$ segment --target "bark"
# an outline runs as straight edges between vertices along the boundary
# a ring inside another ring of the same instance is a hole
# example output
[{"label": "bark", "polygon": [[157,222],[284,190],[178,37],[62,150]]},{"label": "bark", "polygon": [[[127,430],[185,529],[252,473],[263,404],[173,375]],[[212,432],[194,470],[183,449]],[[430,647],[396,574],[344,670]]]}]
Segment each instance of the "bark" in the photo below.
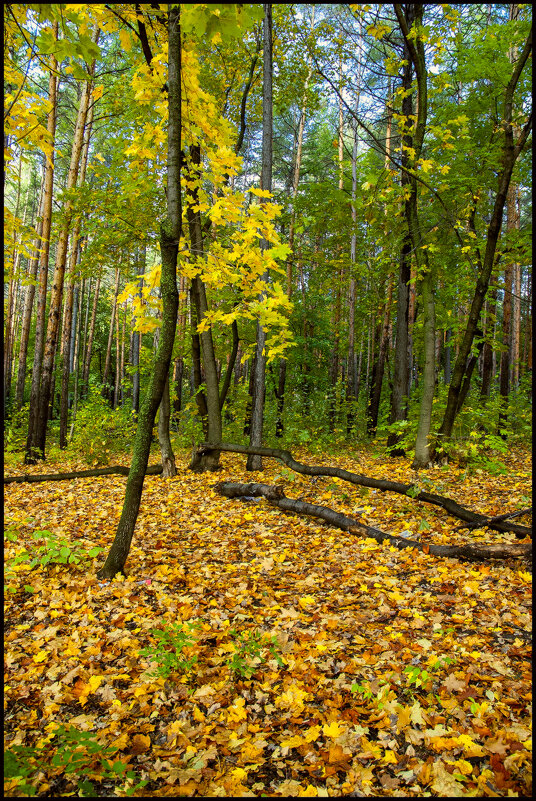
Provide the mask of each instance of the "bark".
[{"label": "bark", "polygon": [[485,403],[490,396],[491,384],[493,376],[493,346],[495,323],[495,319],[497,296],[497,287],[493,287],[488,294],[485,335],[486,339],[483,347],[482,366],[482,381],[480,395],[480,400]]},{"label": "bark", "polygon": [[532,127],[532,119],[531,115],[515,141],[513,122],[513,103],[514,93],[521,74],[529,58],[532,47],[532,32],[530,32],[520,55],[514,64],[512,74],[505,90],[503,109],[501,114],[503,130],[503,144],[498,179],[498,187],[487,232],[485,253],[482,260],[477,249],[476,253],[479,273],[464,334],[453,371],[444,417],[438,433],[436,450],[439,454],[440,445],[451,437],[457,412],[459,408],[458,399],[461,389],[468,357],[478,325],[494,264],[497,243],[502,225],[503,212],[513,169],[518,157],[525,145]]},{"label": "bark", "polygon": [[41,184],[40,197],[38,213],[39,221],[37,227],[37,235],[35,243],[35,254],[31,260],[28,272],[29,283],[26,288],[22,318],[17,376],[15,392],[15,409],[19,410],[23,405],[26,374],[28,348],[36,286],[35,282],[39,263],[39,247],[41,243],[43,231],[44,201],[44,190],[46,170],[46,161]]},{"label": "bark", "polygon": [[[289,451],[269,448],[256,448],[232,444],[222,443],[217,446],[220,451],[247,454],[253,451],[258,451],[260,455],[278,459],[293,471],[304,475],[336,477],[353,484],[395,493],[407,496],[419,501],[441,507],[450,514],[462,520],[482,526],[488,526],[496,530],[515,533],[519,537],[531,536],[531,528],[503,522],[490,523],[488,517],[472,512],[451,499],[437,494],[420,491],[415,485],[372,478],[336,467],[322,466],[309,466],[295,460]],[[199,447],[202,452],[210,451],[212,447],[210,443],[204,443]]]},{"label": "bark", "polygon": [[387,293],[387,298],[385,303],[378,352],[373,366],[370,393],[369,403],[367,411],[367,434],[371,436],[375,435],[377,427],[383,379],[389,341],[390,321],[390,311],[393,285],[392,276],[389,275]]},{"label": "bark", "polygon": [[[111,386],[108,385],[108,378],[110,374],[112,345],[113,341],[113,334],[115,323],[115,319],[117,312],[117,298],[119,293],[120,273],[119,267],[116,267],[114,297],[112,307],[105,362],[102,385],[102,397],[109,399],[111,395]],[[89,380],[89,373],[90,355],[84,363],[84,384]],[[94,305],[94,314],[96,314],[97,297],[99,293],[96,293]],[[87,363],[87,380],[86,377],[86,361]],[[93,330],[94,326],[90,328]],[[88,354],[90,350],[88,347]]]},{"label": "bark", "polygon": [[132,461],[128,476],[122,512],[113,544],[103,567],[98,573],[99,577],[111,578],[118,572],[123,573],[128,556],[141,501],[144,479],[149,459],[152,431],[157,410],[160,404],[168,376],[177,322],[178,296],[176,273],[181,230],[180,160],[181,148],[181,53],[180,6],[170,6],[168,12],[169,55],[168,60],[168,105],[169,109],[167,183],[167,220],[161,225],[160,236],[162,265],[161,290],[163,304],[162,323],[160,339],[148,388],[141,405],[133,449]]},{"label": "bark", "polygon": [[170,404],[169,377],[165,384],[160,407],[158,422],[158,435],[161,453],[163,472],[162,474],[164,478],[174,477],[177,473],[175,459],[170,438],[170,416],[171,408]]},{"label": "bark", "polygon": [[[395,342],[394,365],[389,423],[393,424],[407,419],[408,395],[410,376],[410,340],[409,335],[410,315],[411,243],[408,231],[402,241],[399,264],[399,275],[397,291],[396,334]],[[407,119],[413,114],[413,99],[410,90],[413,78],[413,65],[407,43],[404,42],[404,63],[402,79],[402,89],[409,94],[402,96],[402,116]],[[410,185],[410,176],[407,171],[409,164],[409,151],[405,148],[411,148],[413,144],[413,135],[410,127],[406,125],[402,138],[401,165],[401,184],[402,188]],[[391,431],[386,442],[392,457],[405,455],[405,450],[399,445],[401,435]],[[407,24],[411,26],[414,20],[414,4],[408,4],[406,14]]]},{"label": "bark", "polygon": [[[139,411],[140,399],[140,386],[139,363],[141,340],[141,333],[135,330],[133,331],[132,354],[132,365],[134,369],[132,379],[132,409],[137,417]],[[139,282],[139,297],[142,298],[143,278],[145,270],[146,256],[146,245],[144,244],[141,249],[141,258],[138,264],[137,271]],[[135,326],[135,322],[133,319],[133,329]]]},{"label": "bark", "polygon": [[[424,363],[422,374],[423,385],[415,447],[415,455],[412,467],[416,469],[427,467],[431,461],[430,434],[432,408],[435,386],[435,328],[434,273],[428,259],[428,252],[424,247],[418,205],[418,185],[415,177],[410,175],[410,195],[405,204],[405,214],[419,277],[419,284],[423,315]],[[421,155],[427,120],[427,79],[424,43],[419,35],[411,39],[411,28],[400,4],[394,4],[395,12],[412,61],[414,65],[417,84],[417,110],[413,143],[413,151],[409,163],[414,169]],[[414,30],[422,24],[423,4],[415,4]]]},{"label": "bark", "polygon": [[265,497],[270,504],[284,511],[314,517],[324,521],[329,525],[363,538],[372,538],[380,544],[385,543],[400,550],[409,548],[439,557],[454,558],[471,561],[482,561],[501,558],[529,558],[532,553],[532,543],[514,545],[506,543],[492,544],[473,544],[444,546],[431,544],[424,545],[417,541],[390,534],[366,525],[331,508],[285,497],[282,487],[259,484],[240,484],[228,482],[222,482],[214,486],[217,493],[230,498],[249,496]]},{"label": "bark", "polygon": [[[118,474],[128,476],[130,468],[120,465],[108,467],[52,474],[27,474],[16,476],[4,476],[4,484],[15,483],[33,483],[47,481],[58,481]],[[162,471],[162,464],[148,466],[145,472],[146,475],[159,475]]]},{"label": "bark", "polygon": [[[272,4],[264,4],[263,37],[263,116],[261,189],[271,191],[272,186],[272,117],[273,113],[272,102]],[[263,326],[257,321],[256,336],[256,352],[250,427],[250,445],[259,446],[262,441],[265,394],[265,375],[266,363],[265,348],[266,336]],[[247,471],[262,470],[262,460],[257,454],[253,454],[248,457],[246,467]],[[265,284],[268,280],[268,274],[264,273],[261,279]],[[268,245],[264,240],[261,244],[261,249],[266,249]]]},{"label": "bark", "polygon": [[[54,359],[57,345],[64,281],[69,234],[74,208],[73,202],[69,199],[64,206],[63,219],[58,238],[54,276],[50,304],[40,386],[35,443],[44,460],[45,450],[49,402],[53,396],[52,387],[54,372]],[[91,81],[83,84],[75,129],[66,189],[70,193],[76,186],[91,92]],[[93,42],[98,41],[100,31],[96,25],[92,38]],[[95,65],[94,60],[88,72],[93,75]]]},{"label": "bark", "polygon": [[[206,430],[211,441],[216,442],[222,439],[222,426],[219,391],[219,379],[211,327],[198,334],[203,361],[206,392]],[[201,257],[205,253],[200,212],[194,207],[198,204],[197,191],[195,188],[186,192],[187,204],[187,216],[190,238],[191,251]],[[192,310],[192,319],[201,322],[208,311],[208,305],[205,285],[200,276],[192,278],[191,288]],[[215,452],[205,457],[193,458],[189,468],[196,472],[214,471],[219,469],[219,456]],[[190,145],[190,173],[195,176],[199,171],[201,160],[201,153],[199,145]],[[194,336],[192,340],[193,348],[197,349]],[[197,354],[193,352],[195,370],[195,363]],[[197,403],[203,403],[201,398]]]},{"label": "bark", "polygon": [[[39,283],[35,331],[34,354],[30,395],[30,405],[28,431],[25,456],[25,464],[32,464],[45,455],[38,451],[37,432],[39,401],[44,339],[48,272],[54,176],[54,151],[57,105],[58,82],[56,77],[57,59],[51,54],[50,61],[51,69],[49,79],[49,99],[51,107],[47,120],[47,130],[52,146],[50,156],[46,158],[41,239],[41,253],[39,259]],[[53,36],[57,41],[58,33],[58,23],[53,23]]]},{"label": "bark", "polygon": [[73,401],[71,419],[71,425],[69,435],[69,442],[71,442],[73,437],[76,419],[78,403],[79,373],[79,367],[80,345],[82,333],[81,329],[85,282],[83,278],[79,292],[78,313],[77,311],[78,324],[76,328],[76,333],[74,341],[73,356],[74,388],[73,386]]}]

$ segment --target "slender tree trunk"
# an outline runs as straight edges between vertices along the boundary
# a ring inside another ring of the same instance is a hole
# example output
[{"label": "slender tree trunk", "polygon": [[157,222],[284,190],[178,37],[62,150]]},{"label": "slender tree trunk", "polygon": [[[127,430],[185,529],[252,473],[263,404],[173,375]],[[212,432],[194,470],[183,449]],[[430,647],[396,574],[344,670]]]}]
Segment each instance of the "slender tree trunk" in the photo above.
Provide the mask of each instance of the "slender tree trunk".
[{"label": "slender tree trunk", "polygon": [[495,319],[497,295],[497,287],[494,287],[488,294],[486,322],[485,334],[486,338],[483,348],[482,367],[482,381],[480,395],[480,399],[482,403],[486,402],[490,395],[492,376],[493,378],[493,346],[495,326]]},{"label": "slender tree trunk", "polygon": [[148,388],[141,405],[133,450],[132,462],[127,482],[122,512],[113,544],[103,567],[99,572],[100,577],[111,578],[118,572],[123,572],[129,552],[141,501],[144,479],[149,457],[152,431],[156,413],[161,401],[169,371],[177,320],[178,298],[176,271],[181,229],[180,165],[181,143],[181,54],[180,7],[169,4],[168,11],[169,54],[168,59],[168,102],[169,106],[167,192],[168,216],[161,228],[161,250],[162,264],[161,289],[163,304],[162,325],[159,344]]},{"label": "slender tree trunk", "polygon": [[[116,267],[114,297],[111,314],[105,361],[102,386],[102,397],[109,399],[112,395],[111,386],[108,386],[108,379],[110,374],[111,362],[111,356],[116,314],[117,314],[117,298],[119,293],[120,275],[120,268]],[[86,371],[84,365],[84,377]],[[89,375],[89,365],[88,367],[88,377]],[[96,303],[94,308],[96,309]]]},{"label": "slender tree trunk", "polygon": [[[35,443],[41,458],[45,459],[45,449],[49,403],[51,396],[54,368],[54,363],[59,327],[69,233],[74,209],[73,202],[69,199],[64,206],[64,220],[61,227],[57,244],[55,269],[50,304],[40,386]],[[70,193],[76,186],[91,91],[91,82],[87,82],[83,85],[73,140],[66,190]],[[95,27],[92,39],[97,43],[99,35],[99,28]],[[94,72],[95,60],[90,68],[90,75]]]},{"label": "slender tree trunk", "polygon": [[44,208],[44,192],[46,168],[46,160],[41,185],[38,213],[37,236],[35,242],[35,253],[30,262],[28,273],[29,284],[26,288],[21,328],[19,355],[15,395],[15,409],[19,410],[23,405],[26,374],[28,348],[36,286],[35,282],[39,263],[39,247],[42,241]]},{"label": "slender tree trunk", "polygon": [[[408,390],[410,382],[410,313],[411,245],[409,230],[402,240],[399,263],[399,275],[397,291],[396,332],[390,415],[389,422],[393,424],[407,419],[408,399]],[[413,66],[407,43],[404,43],[404,63],[402,79],[402,88],[404,92],[402,103],[402,117],[409,120],[413,112],[413,99],[410,91],[413,78]],[[410,127],[406,125],[402,136],[401,163],[403,168],[401,172],[401,185],[403,189],[410,186],[411,178],[407,171],[409,164],[409,154],[413,144],[413,134]],[[404,456],[406,451],[400,446],[401,434],[392,431],[388,436],[387,443],[391,457]],[[412,27],[414,19],[415,4],[407,4],[406,17],[408,26]]]},{"label": "slender tree trunk", "polygon": [[158,434],[161,452],[162,464],[163,468],[162,477],[167,478],[175,476],[177,473],[174,454],[172,448],[170,437],[170,416],[171,408],[170,404],[169,377],[166,381],[160,407],[158,422]]},{"label": "slender tree trunk", "polygon": [[[82,280],[78,298],[78,308],[73,325],[76,329],[76,333],[74,341],[74,346],[72,350],[72,367],[74,375],[73,400],[71,419],[71,425],[69,435],[69,443],[73,438],[78,405],[79,371],[79,362],[80,346],[82,335],[82,318],[84,295],[85,279]],[[78,320],[78,325],[75,324]]]},{"label": "slender tree trunk", "polygon": [[[140,384],[139,363],[140,359],[141,333],[136,330],[133,331],[132,352],[132,365],[134,369],[132,379],[132,409],[137,417],[139,412],[140,398]],[[139,288],[138,293],[141,301],[142,296],[143,280],[146,264],[146,244],[141,245],[141,257],[139,255],[139,261],[137,267],[137,272],[139,284]],[[134,319],[132,325],[135,330],[136,321]]]},{"label": "slender tree trunk", "polygon": [[367,433],[370,437],[375,435],[377,427],[381,395],[382,384],[389,342],[390,320],[391,302],[392,298],[393,282],[392,275],[388,279],[387,296],[385,304],[377,354],[372,371],[372,378],[371,382],[369,403],[367,411]]},{"label": "slender tree trunk", "polygon": [[[272,5],[264,3],[263,37],[263,118],[261,189],[271,191],[272,186],[272,80]],[[258,321],[256,333],[256,352],[250,430],[250,446],[260,446],[262,442],[265,393],[265,377],[266,357],[264,352],[266,336],[262,325]],[[262,470],[262,456],[255,454],[249,454],[247,459],[246,470],[251,471]],[[266,272],[261,279],[265,284],[269,279]],[[262,250],[268,248],[268,243],[262,241],[261,246]]]},{"label": "slender tree trunk", "polygon": [[[211,327],[199,333],[199,340],[202,352],[206,388],[207,436],[210,443],[218,444],[222,440],[222,426],[219,396],[219,379]],[[198,203],[197,190],[187,191],[187,215],[192,252],[200,256],[205,253],[201,220],[199,210],[194,208]],[[208,310],[208,306],[205,285],[200,276],[192,278],[191,287],[192,309],[193,317],[198,323],[202,321]],[[197,472],[212,471],[219,469],[219,452],[215,450],[204,456],[197,456],[194,452],[189,468]],[[190,145],[190,156],[191,160],[190,169],[193,174],[198,174],[201,162],[201,153],[199,145]]]},{"label": "slender tree trunk", "polygon": [[[37,433],[40,388],[43,352],[46,308],[47,287],[52,209],[54,174],[54,150],[57,104],[58,83],[56,78],[57,66],[57,60],[52,54],[50,58],[49,94],[50,110],[47,120],[47,130],[52,146],[50,154],[46,159],[44,183],[41,240],[41,253],[39,259],[39,284],[35,333],[34,355],[30,396],[30,404],[28,433],[26,445],[25,464],[34,464],[38,458],[44,458],[44,453],[39,451]],[[53,37],[57,41],[58,33],[58,22],[53,24]]]}]

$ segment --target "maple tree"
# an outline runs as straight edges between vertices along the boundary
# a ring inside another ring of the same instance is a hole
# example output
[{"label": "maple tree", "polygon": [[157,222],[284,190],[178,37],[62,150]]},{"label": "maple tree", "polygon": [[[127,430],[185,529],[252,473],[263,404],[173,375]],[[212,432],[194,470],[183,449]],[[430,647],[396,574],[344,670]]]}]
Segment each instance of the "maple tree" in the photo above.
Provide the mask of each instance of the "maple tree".
[{"label": "maple tree", "polygon": [[6,795],[528,795],[530,791],[530,463],[532,343],[530,242],[531,8],[528,4],[389,4],[312,6],[281,4],[12,4],[5,6],[5,252],[4,331],[6,683]]}]

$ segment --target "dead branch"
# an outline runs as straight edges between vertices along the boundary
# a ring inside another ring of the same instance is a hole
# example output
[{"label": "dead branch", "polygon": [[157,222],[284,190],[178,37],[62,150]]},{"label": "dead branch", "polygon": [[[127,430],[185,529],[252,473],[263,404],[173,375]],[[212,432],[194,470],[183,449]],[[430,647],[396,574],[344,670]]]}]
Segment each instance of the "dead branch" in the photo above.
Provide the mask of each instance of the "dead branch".
[{"label": "dead branch", "polygon": [[514,544],[502,543],[485,545],[481,544],[450,545],[446,546],[422,543],[387,533],[373,527],[368,526],[348,516],[326,507],[288,498],[284,494],[283,490],[279,485],[243,484],[228,482],[220,482],[213,486],[217,493],[228,498],[236,498],[242,496],[263,496],[272,505],[285,511],[318,518],[337,528],[363,538],[372,538],[380,544],[384,542],[399,549],[413,548],[419,551],[441,557],[456,558],[469,561],[485,561],[491,559],[500,559],[516,557],[529,557],[532,552],[532,544]]},{"label": "dead branch", "polygon": [[[77,471],[52,474],[28,474],[16,476],[4,477],[4,484],[15,483],[26,483],[48,481],[57,481],[117,474],[128,476],[129,471],[129,467],[118,465],[108,467]],[[162,464],[148,466],[146,470],[146,475],[159,475],[162,471]]]},{"label": "dead branch", "polygon": [[515,533],[519,539],[533,535],[530,528],[502,520],[495,520],[473,512],[449,498],[437,494],[420,491],[412,484],[405,484],[382,479],[376,479],[335,467],[323,466],[309,466],[295,460],[289,451],[269,448],[246,446],[231,444],[220,444],[216,446],[208,443],[202,443],[199,447],[197,452],[202,455],[213,450],[247,454],[251,453],[278,459],[294,471],[303,475],[336,477],[353,484],[404,495],[416,500],[441,507],[454,516],[478,527],[488,527],[498,531]]}]

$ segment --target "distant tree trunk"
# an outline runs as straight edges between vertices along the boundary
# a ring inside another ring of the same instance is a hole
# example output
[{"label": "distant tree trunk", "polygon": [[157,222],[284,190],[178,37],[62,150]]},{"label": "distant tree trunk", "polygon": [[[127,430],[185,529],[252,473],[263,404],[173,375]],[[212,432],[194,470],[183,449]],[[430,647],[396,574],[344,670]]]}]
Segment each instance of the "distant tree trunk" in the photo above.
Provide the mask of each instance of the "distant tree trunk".
[{"label": "distant tree trunk", "polygon": [[161,228],[161,254],[162,262],[161,289],[163,305],[162,322],[159,344],[148,388],[141,405],[122,512],[113,544],[103,567],[98,574],[100,578],[111,578],[118,572],[123,572],[130,548],[141,501],[144,479],[149,457],[152,431],[156,413],[161,401],[169,371],[177,320],[178,298],[176,271],[181,229],[180,167],[181,161],[181,55],[180,7],[170,5],[168,12],[168,104],[169,108],[167,190],[168,216]]},{"label": "distant tree trunk", "polygon": [[43,232],[44,200],[44,191],[46,168],[46,160],[42,178],[38,213],[39,221],[37,225],[37,236],[35,242],[35,253],[30,262],[28,272],[29,285],[26,287],[21,329],[18,367],[15,394],[15,409],[19,411],[23,404],[26,375],[27,359],[28,348],[36,286],[35,282],[39,263],[39,248],[41,244]]},{"label": "distant tree trunk", "polygon": [[495,259],[496,246],[502,225],[503,212],[513,169],[517,160],[527,141],[532,125],[531,116],[515,141],[514,137],[513,116],[513,101],[514,93],[522,71],[529,58],[533,46],[530,32],[521,54],[514,64],[512,74],[505,90],[502,117],[503,143],[498,178],[498,187],[487,232],[485,253],[482,260],[478,249],[476,254],[479,271],[477,282],[467,321],[466,328],[453,371],[453,375],[449,390],[446,407],[442,423],[438,433],[438,443],[444,442],[451,437],[456,415],[459,409],[458,399],[461,389],[467,362],[479,321]]},{"label": "distant tree trunk", "polygon": [[[74,209],[73,201],[69,200],[64,205],[64,219],[61,226],[57,245],[54,278],[51,296],[43,361],[35,437],[34,441],[41,458],[45,459],[45,449],[49,403],[51,396],[54,368],[54,363],[60,319],[69,233]],[[72,148],[66,187],[67,192],[71,192],[76,186],[91,91],[91,82],[85,82],[82,89]],[[99,29],[96,25],[92,39],[96,43],[99,37]],[[94,73],[95,60],[90,68],[90,75]]]},{"label": "distant tree trunk", "polygon": [[[410,380],[410,314],[411,244],[409,230],[403,237],[400,254],[397,294],[396,330],[394,364],[389,423],[393,424],[407,419],[408,395]],[[404,64],[402,78],[402,88],[404,92],[402,102],[402,116],[407,119],[413,114],[413,99],[410,91],[413,78],[413,65],[406,41],[404,47]],[[404,133],[402,137],[401,162],[403,168],[401,172],[401,188],[410,186],[411,178],[407,171],[410,149],[413,145],[413,135],[409,126],[405,126]],[[400,446],[401,434],[392,432],[388,436],[387,443],[391,457],[404,456],[405,450]],[[407,4],[406,18],[409,27],[413,26],[415,4]]]},{"label": "distant tree trunk", "polygon": [[[515,390],[519,384],[520,364],[521,317],[521,265],[516,262],[513,266],[513,271],[512,318],[511,355],[511,386]],[[520,222],[519,199],[519,187],[515,186],[514,210],[514,224],[516,229],[519,230]]]},{"label": "distant tree trunk", "polygon": [[[132,409],[137,417],[139,411],[140,397],[140,376],[139,372],[141,337],[141,333],[134,329],[132,343],[132,364],[133,368],[132,385]],[[139,254],[139,260],[137,266],[137,271],[139,286],[138,293],[141,300],[143,285],[143,277],[145,272],[146,262],[146,244],[141,245],[141,257]],[[133,328],[137,324],[133,319]]]},{"label": "distant tree trunk", "polygon": [[[271,191],[272,186],[272,117],[273,113],[272,104],[272,4],[264,4],[263,39],[263,122],[261,189]],[[253,380],[253,390],[250,429],[250,446],[260,446],[262,442],[265,393],[265,373],[266,357],[264,352],[266,337],[265,332],[261,324],[257,321],[255,372]],[[247,471],[262,470],[262,456],[255,454],[248,454],[246,466]],[[268,245],[264,240],[261,244],[261,249],[266,249]],[[269,275],[265,273],[261,280],[266,283]]]},{"label": "distant tree trunk", "polygon": [[[69,443],[73,438],[78,404],[79,364],[80,346],[82,335],[82,317],[84,297],[85,279],[82,279],[81,287],[79,292],[78,301],[78,309],[73,322],[73,328],[75,332],[74,346],[72,350],[72,367],[74,375],[73,400],[71,419],[71,425],[69,435]],[[76,323],[78,320],[78,326]]]},{"label": "distant tree trunk", "polygon": [[[198,343],[201,347],[205,374],[207,424],[206,435],[211,443],[218,444],[222,438],[222,425],[219,398],[219,380],[212,333],[210,328],[199,333]],[[205,253],[201,220],[199,210],[194,207],[198,204],[197,189],[186,192],[187,204],[187,217],[192,251],[199,256]],[[208,310],[208,306],[205,285],[200,276],[195,276],[191,283],[192,318],[201,323]],[[206,455],[199,456],[194,452],[189,468],[196,472],[219,470],[219,452],[215,450]],[[198,173],[201,162],[200,145],[190,145],[190,170],[193,175]],[[195,335],[192,340],[195,349]]]},{"label": "distant tree trunk", "polygon": [[121,378],[121,372],[120,349],[121,345],[120,336],[120,325],[119,321],[120,311],[119,307],[116,311],[116,323],[115,327],[116,331],[115,344],[116,344],[115,375],[114,388],[112,402],[112,408],[116,409],[119,402],[119,398]]},{"label": "distant tree trunk", "polygon": [[367,434],[372,437],[376,433],[380,403],[383,378],[389,342],[391,302],[392,298],[393,282],[392,276],[388,278],[387,297],[385,303],[377,353],[373,366],[368,409],[367,410]]},{"label": "distant tree trunk", "polygon": [[[39,259],[39,284],[35,332],[34,355],[30,396],[30,406],[28,430],[25,457],[25,464],[34,464],[38,458],[44,458],[44,453],[40,452],[37,437],[37,431],[44,338],[51,225],[54,175],[54,149],[56,122],[58,84],[56,76],[57,70],[57,61],[53,53],[50,57],[50,68],[48,96],[50,104],[50,109],[47,120],[47,130],[52,146],[51,151],[45,163],[45,171],[43,197],[43,207],[41,237],[41,253]],[[58,25],[56,21],[53,25],[53,38],[57,41],[58,33]]]},{"label": "distant tree trunk", "polygon": [[[499,383],[500,405],[498,428],[499,433],[503,432],[507,423],[507,410],[510,386],[510,370],[511,366],[510,359],[511,354],[512,320],[512,289],[514,270],[514,264],[509,260],[505,265],[504,278],[503,311],[502,320],[502,348],[500,360],[500,379]],[[507,196],[507,230],[515,229],[515,185],[510,185]]]},{"label": "distant tree trunk", "polygon": [[[113,335],[115,324],[115,319],[117,312],[117,298],[119,293],[120,273],[119,267],[116,267],[114,297],[112,306],[105,362],[102,385],[102,397],[109,399],[112,395],[111,386],[108,386],[108,381],[111,365],[111,355],[113,339]],[[84,376],[85,378],[86,369],[84,365]],[[87,372],[89,377],[89,365]],[[96,303],[94,308],[96,309]]]},{"label": "distant tree trunk", "polygon": [[170,404],[169,377],[165,384],[160,407],[158,422],[158,434],[161,452],[162,465],[163,467],[162,478],[174,477],[177,473],[174,454],[172,448],[170,437],[170,416],[171,408]]},{"label": "distant tree trunk", "polygon": [[493,373],[493,344],[495,325],[495,319],[497,296],[497,287],[493,287],[488,294],[485,335],[486,339],[483,346],[482,367],[482,381],[480,395],[481,402],[485,403],[490,396],[491,384]]},{"label": "distant tree trunk", "polygon": [[[11,412],[10,408],[12,373],[13,350],[15,335],[15,300],[17,292],[19,266],[21,253],[17,246],[17,236],[16,231],[13,238],[14,246],[12,256],[12,272],[9,282],[5,324],[4,345],[4,418],[6,419]],[[19,163],[17,189],[14,217],[18,218],[19,214],[21,186],[22,156],[19,156]]]}]

